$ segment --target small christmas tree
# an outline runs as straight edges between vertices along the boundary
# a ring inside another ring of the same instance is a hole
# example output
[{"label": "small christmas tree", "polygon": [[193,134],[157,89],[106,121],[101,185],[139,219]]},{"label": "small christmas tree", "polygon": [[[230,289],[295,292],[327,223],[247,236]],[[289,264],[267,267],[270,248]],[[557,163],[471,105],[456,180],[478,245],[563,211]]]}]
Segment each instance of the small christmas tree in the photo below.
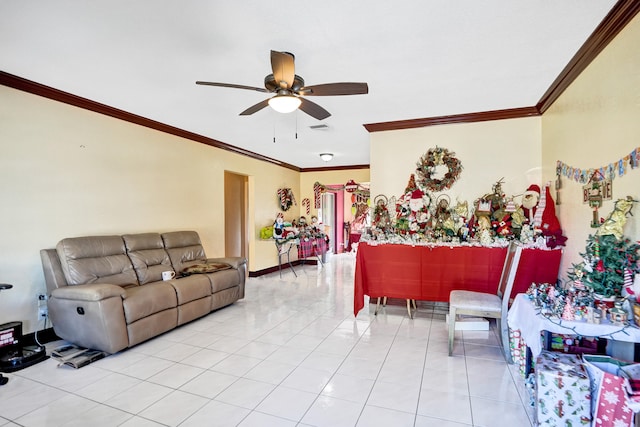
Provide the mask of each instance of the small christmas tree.
[{"label": "small christmas tree", "polygon": [[582,280],[585,286],[591,289],[594,293],[604,297],[620,296],[625,283],[625,275],[640,273],[638,262],[640,255],[640,243],[633,243],[627,238],[618,239],[613,233],[606,235],[590,235],[587,240],[586,251],[580,254],[584,260],[582,264],[574,265],[573,270],[568,273],[569,278],[575,281]]}]

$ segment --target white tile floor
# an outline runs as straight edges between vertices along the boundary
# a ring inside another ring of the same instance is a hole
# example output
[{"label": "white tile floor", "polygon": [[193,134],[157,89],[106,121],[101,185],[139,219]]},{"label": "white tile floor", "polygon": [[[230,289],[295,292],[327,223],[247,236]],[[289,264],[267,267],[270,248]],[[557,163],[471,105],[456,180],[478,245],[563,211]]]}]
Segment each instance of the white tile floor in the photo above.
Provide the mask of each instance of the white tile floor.
[{"label": "white tile floor", "polygon": [[297,278],[289,271],[248,279],[245,299],[180,328],[78,370],[57,366],[52,359],[9,375],[10,383],[0,388],[0,426],[179,426],[183,427],[218,426],[346,426],[443,427],[466,426],[509,427],[530,426],[532,418],[525,387],[514,366],[505,364],[494,331],[458,332],[454,357],[447,356],[447,333],[442,310],[420,308],[413,320],[409,318],[404,307],[388,306],[376,317],[368,305],[355,318],[352,312],[355,258],[350,254],[330,256],[325,266],[296,266]]}]

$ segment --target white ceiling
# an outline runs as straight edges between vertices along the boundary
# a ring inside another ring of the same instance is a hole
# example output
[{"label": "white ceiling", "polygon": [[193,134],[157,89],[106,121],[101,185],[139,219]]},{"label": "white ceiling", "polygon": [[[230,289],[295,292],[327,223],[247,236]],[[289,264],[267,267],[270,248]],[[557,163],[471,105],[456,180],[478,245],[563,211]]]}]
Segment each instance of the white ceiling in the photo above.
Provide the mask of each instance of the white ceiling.
[{"label": "white ceiling", "polygon": [[[394,2],[377,0],[272,1],[250,0],[91,0],[1,0],[0,5],[0,70],[303,168],[369,164],[369,135],[363,124],[534,106],[568,62],[614,5],[615,0],[482,0],[399,0]],[[249,116],[238,116],[240,112],[270,95],[260,92],[195,85],[196,79],[262,87],[264,77],[271,72],[269,54],[272,49],[296,54],[296,72],[309,85],[334,82],[368,82],[369,95],[310,98],[333,114],[320,122],[299,111],[284,116],[267,108]],[[321,152],[334,152],[334,160],[326,164],[318,157]],[[327,124],[326,130],[309,129],[317,124]]]}]

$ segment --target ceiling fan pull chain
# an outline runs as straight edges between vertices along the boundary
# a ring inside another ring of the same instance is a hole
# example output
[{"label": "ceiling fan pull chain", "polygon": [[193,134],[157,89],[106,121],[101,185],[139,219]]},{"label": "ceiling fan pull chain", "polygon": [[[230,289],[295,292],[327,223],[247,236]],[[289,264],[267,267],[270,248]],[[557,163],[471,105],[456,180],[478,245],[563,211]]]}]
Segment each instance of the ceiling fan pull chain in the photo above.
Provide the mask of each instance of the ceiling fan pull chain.
[{"label": "ceiling fan pull chain", "polygon": [[295,121],[295,138],[297,141],[298,137],[298,114],[296,110]]}]

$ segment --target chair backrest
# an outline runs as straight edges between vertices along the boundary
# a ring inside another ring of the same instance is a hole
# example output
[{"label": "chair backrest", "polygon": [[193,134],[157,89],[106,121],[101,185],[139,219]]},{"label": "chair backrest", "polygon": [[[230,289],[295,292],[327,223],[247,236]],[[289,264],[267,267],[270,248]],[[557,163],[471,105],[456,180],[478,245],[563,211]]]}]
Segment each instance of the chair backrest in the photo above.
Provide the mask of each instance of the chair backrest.
[{"label": "chair backrest", "polygon": [[514,242],[510,242],[508,247],[506,256],[498,287],[497,294],[502,300],[502,309],[504,314],[508,309],[508,305],[519,264],[522,251],[522,246],[518,245]]}]

